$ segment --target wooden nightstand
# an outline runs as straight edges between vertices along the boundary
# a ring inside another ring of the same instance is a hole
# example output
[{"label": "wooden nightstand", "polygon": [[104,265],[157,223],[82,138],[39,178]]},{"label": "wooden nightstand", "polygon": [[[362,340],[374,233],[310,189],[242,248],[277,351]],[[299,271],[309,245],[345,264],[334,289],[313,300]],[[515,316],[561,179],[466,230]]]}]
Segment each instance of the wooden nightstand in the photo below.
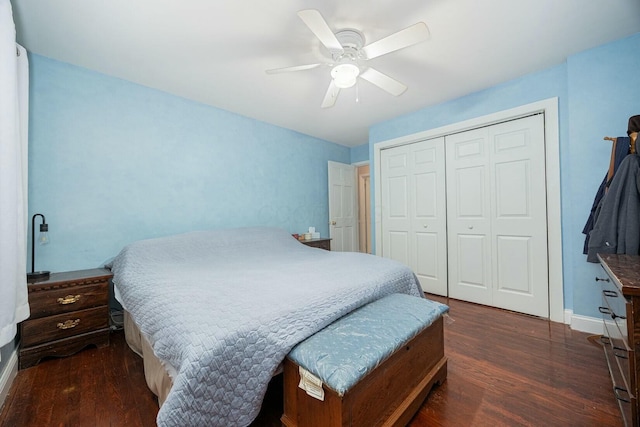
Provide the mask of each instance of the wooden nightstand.
[{"label": "wooden nightstand", "polygon": [[331,239],[329,238],[316,238],[318,239],[300,240],[300,242],[308,246],[314,247],[327,250],[330,251],[331,249]]},{"label": "wooden nightstand", "polygon": [[21,343],[19,353],[19,368],[23,369],[37,364],[43,357],[50,356],[64,357],[75,353],[89,345],[101,347],[109,345],[109,328],[108,301],[109,283],[112,273],[105,269],[91,269],[67,272],[53,273],[48,280],[28,284],[28,296],[31,314],[29,318],[20,324]]}]

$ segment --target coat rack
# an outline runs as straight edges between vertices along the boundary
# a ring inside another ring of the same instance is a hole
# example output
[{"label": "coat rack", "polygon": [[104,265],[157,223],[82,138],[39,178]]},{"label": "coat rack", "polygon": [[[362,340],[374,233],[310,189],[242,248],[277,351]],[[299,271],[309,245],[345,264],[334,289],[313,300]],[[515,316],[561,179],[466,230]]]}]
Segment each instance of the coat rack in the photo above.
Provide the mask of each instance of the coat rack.
[{"label": "coat rack", "polygon": [[[636,149],[635,144],[636,146],[637,133],[631,135],[630,142],[629,153],[632,154],[636,154]],[[606,136],[602,139],[607,140],[615,142],[613,143],[615,144],[618,138]]]}]

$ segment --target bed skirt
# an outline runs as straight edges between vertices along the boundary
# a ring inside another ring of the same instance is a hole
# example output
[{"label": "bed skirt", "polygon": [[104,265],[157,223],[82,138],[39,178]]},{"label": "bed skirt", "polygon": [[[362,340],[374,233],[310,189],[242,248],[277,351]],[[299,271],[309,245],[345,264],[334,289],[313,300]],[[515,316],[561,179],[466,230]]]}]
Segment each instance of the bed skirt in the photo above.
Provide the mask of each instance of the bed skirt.
[{"label": "bed skirt", "polygon": [[141,332],[126,310],[124,313],[124,324],[125,338],[128,345],[132,350],[143,358],[144,374],[148,388],[157,396],[159,405],[162,406],[173,384],[170,373],[155,355],[147,338]]}]

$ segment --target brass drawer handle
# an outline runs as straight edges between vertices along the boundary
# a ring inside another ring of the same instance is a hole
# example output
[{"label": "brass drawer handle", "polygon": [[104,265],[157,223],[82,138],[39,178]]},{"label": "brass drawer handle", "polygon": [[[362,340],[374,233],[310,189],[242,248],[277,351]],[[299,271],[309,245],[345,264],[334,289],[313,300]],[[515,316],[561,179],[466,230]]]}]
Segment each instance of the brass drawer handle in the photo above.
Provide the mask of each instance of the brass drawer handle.
[{"label": "brass drawer handle", "polygon": [[57,302],[62,305],[71,304],[75,303],[81,299],[81,295],[68,295],[63,298],[59,298],[58,297]]},{"label": "brass drawer handle", "polygon": [[75,327],[80,323],[80,319],[76,319],[74,320],[66,320],[66,321],[62,323],[62,322],[57,324],[57,328],[61,329],[62,330],[70,329]]}]

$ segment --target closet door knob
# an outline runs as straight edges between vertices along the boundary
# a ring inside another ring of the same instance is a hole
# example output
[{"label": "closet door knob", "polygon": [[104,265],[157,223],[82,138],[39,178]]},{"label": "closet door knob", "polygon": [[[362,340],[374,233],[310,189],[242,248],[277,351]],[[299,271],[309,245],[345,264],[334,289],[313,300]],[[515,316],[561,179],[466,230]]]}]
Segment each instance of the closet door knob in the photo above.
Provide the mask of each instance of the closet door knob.
[{"label": "closet door knob", "polygon": [[473,226],[468,226],[468,229],[471,230],[473,229]]},{"label": "closet door knob", "polygon": [[428,226],[429,225],[425,224],[424,223],[423,228],[427,229],[425,228],[428,228]]}]

